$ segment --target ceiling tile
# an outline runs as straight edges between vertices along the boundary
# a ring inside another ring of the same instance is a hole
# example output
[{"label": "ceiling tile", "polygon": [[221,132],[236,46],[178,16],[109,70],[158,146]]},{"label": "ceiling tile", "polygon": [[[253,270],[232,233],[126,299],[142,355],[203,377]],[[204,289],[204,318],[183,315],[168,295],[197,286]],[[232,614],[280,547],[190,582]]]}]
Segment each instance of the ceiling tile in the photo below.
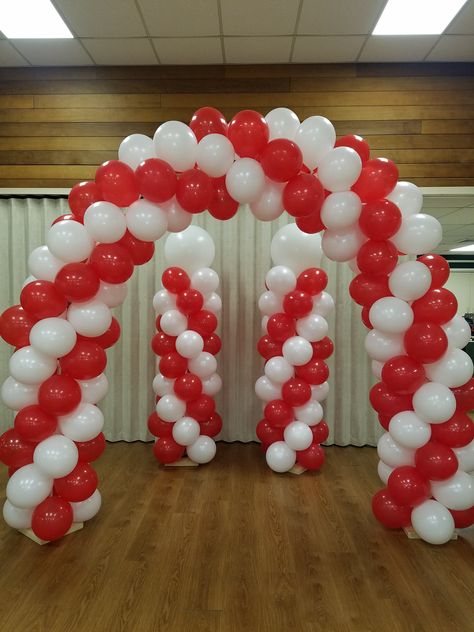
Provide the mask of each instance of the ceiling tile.
[{"label": "ceiling tile", "polygon": [[326,37],[310,36],[298,36],[295,41],[295,45],[293,53],[292,62],[299,63],[335,63],[354,62],[365,40],[365,36],[330,36]]},{"label": "ceiling tile", "polygon": [[447,30],[447,33],[452,34],[474,34],[474,0],[469,0],[460,12],[451,25]]},{"label": "ceiling tile", "polygon": [[298,28],[298,34],[321,34],[325,35],[350,34],[367,34],[371,32],[386,1],[384,0],[332,0],[304,0]]},{"label": "ceiling tile", "polygon": [[0,67],[19,66],[24,66],[28,65],[24,58],[16,51],[10,43],[4,40],[0,40]]},{"label": "ceiling tile", "polygon": [[411,36],[373,36],[369,37],[363,49],[359,59],[360,62],[411,62],[422,61],[429,52],[438,39],[437,35],[413,35]]},{"label": "ceiling tile", "polygon": [[156,56],[149,40],[145,38],[132,38],[128,39],[86,39],[82,40],[97,65],[152,65],[157,64]]},{"label": "ceiling tile", "polygon": [[228,37],[224,38],[224,44],[227,63],[236,64],[256,63],[257,64],[288,63],[291,49],[292,37]]},{"label": "ceiling tile", "polygon": [[289,35],[294,33],[300,0],[244,0],[221,0],[223,35]]},{"label": "ceiling tile", "polygon": [[427,61],[474,61],[474,35],[444,35],[440,40],[431,53],[427,56]]},{"label": "ceiling tile", "polygon": [[93,65],[92,61],[77,39],[16,39],[15,46],[23,56],[27,58],[30,63],[36,66],[62,66]]},{"label": "ceiling tile", "polygon": [[68,24],[79,37],[128,37],[145,36],[146,34],[140,15],[133,0],[79,0],[55,0],[54,4],[62,13]]},{"label": "ceiling tile", "polygon": [[220,35],[218,8],[218,0],[138,0],[148,31],[151,36],[168,36],[172,37],[201,36],[215,36]]},{"label": "ceiling tile", "polygon": [[153,40],[156,49],[161,63],[166,65],[195,64],[219,64],[223,63],[221,41],[219,37],[202,37],[200,38],[158,38]]}]

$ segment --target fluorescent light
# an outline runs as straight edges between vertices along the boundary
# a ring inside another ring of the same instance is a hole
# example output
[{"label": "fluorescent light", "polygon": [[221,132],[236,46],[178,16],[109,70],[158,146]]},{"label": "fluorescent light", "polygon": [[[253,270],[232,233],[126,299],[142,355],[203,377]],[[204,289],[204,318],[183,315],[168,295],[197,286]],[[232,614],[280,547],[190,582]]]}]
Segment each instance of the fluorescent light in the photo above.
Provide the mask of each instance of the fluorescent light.
[{"label": "fluorescent light", "polygon": [[474,243],[468,245],[451,249],[450,248],[450,252],[474,252]]},{"label": "fluorescent light", "polygon": [[464,5],[467,0],[388,0],[384,10],[380,17],[378,22],[373,31],[373,35],[418,35],[441,34]]},{"label": "fluorescent light", "polygon": [[72,34],[53,5],[51,4],[50,0],[0,0],[0,29],[8,39],[65,38],[73,38]]}]

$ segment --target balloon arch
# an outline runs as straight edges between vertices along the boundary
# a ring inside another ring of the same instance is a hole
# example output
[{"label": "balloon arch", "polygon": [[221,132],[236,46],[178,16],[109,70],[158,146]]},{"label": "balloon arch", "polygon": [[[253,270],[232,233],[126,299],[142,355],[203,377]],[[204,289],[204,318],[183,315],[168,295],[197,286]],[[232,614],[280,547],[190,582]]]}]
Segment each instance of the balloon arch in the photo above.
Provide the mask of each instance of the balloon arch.
[{"label": "balloon arch", "polygon": [[436,254],[399,262],[399,255],[419,255],[437,247],[443,234],[438,220],[422,212],[422,194],[414,184],[398,181],[398,171],[391,159],[370,157],[369,144],[359,136],[337,137],[328,119],[314,115],[301,122],[293,111],[278,107],[264,116],[252,110],[239,111],[228,124],[219,111],[208,107],[196,111],[189,125],[173,120],[159,126],[153,139],[136,133],[121,142],[118,157],[98,167],[94,181],[75,184],[69,195],[70,213],[57,218],[47,233],[46,244],[30,253],[28,277],[20,294],[20,304],[7,309],[0,318],[1,337],[16,348],[9,362],[10,374],[1,388],[3,402],[16,413],[13,427],[0,437],[0,460],[10,469],[3,517],[12,528],[31,529],[39,539],[54,540],[97,513],[102,503],[92,462],[104,452],[103,417],[97,404],[107,391],[105,350],[119,340],[120,328],[110,309],[122,304],[133,268],[152,259],[155,241],[170,231],[164,250],[169,264],[163,275],[163,289],[156,293],[157,331],[151,346],[160,358],[153,386],[157,397],[156,411],[149,417],[149,430],[157,437],[153,451],[160,462],[172,462],[186,454],[198,464],[211,461],[222,422],[215,410],[213,396],[221,386],[215,356],[222,345],[215,331],[220,303],[217,274],[211,268],[214,246],[207,232],[190,225],[193,215],[208,210],[217,220],[229,219],[245,204],[258,220],[271,221],[285,210],[297,221],[279,230],[272,243],[273,266],[266,276],[266,290],[259,299],[263,333],[257,348],[265,360],[265,373],[256,383],[256,393],[265,403],[264,418],[256,427],[270,468],[282,473],[298,463],[308,469],[320,469],[325,457],[320,445],[329,435],[321,404],[327,393],[327,359],[333,348],[325,318],[334,304],[326,291],[327,276],[319,266],[321,250],[333,261],[348,263],[355,274],[348,292],[362,308],[362,321],[369,330],[365,344],[377,382],[370,392],[370,400],[385,431],[378,444],[379,475],[386,487],[374,495],[372,506],[376,518],[388,528],[412,527],[421,538],[436,545],[451,539],[454,529],[474,523],[474,424],[466,413],[474,407],[473,365],[463,348],[471,335],[468,325],[458,314],[456,297],[443,286],[449,277],[448,263]]}]

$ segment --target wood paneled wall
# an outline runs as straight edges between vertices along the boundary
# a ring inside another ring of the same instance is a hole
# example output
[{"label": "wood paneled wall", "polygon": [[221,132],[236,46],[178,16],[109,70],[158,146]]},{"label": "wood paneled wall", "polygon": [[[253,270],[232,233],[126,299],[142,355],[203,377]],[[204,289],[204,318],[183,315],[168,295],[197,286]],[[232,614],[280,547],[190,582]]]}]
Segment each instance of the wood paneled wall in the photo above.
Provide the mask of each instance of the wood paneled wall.
[{"label": "wood paneled wall", "polygon": [[5,68],[0,70],[0,187],[68,187],[80,180],[92,178],[97,165],[116,156],[118,145],[127,134],[140,132],[151,136],[159,123],[171,119],[189,120],[194,110],[203,105],[217,106],[229,118],[239,109],[252,108],[264,113],[276,106],[289,106],[302,118],[315,114],[327,116],[335,124],[338,135],[357,133],[367,137],[375,155],[382,155],[397,161],[401,177],[423,186],[474,185],[474,64],[360,64],[356,65],[325,65],[164,67]]}]

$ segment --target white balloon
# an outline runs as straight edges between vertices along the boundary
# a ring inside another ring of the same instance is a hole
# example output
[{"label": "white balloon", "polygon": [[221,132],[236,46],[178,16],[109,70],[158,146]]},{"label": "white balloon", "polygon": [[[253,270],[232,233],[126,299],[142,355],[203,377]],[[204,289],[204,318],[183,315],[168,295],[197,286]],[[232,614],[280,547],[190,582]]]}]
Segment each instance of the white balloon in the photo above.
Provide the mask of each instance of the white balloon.
[{"label": "white balloon", "polygon": [[404,217],[400,229],[390,238],[393,243],[400,252],[413,255],[432,251],[441,243],[442,237],[442,228],[440,223],[435,217],[425,214],[419,213]]},{"label": "white balloon", "polygon": [[283,190],[285,185],[271,180],[269,178],[265,178],[265,186],[260,196],[255,201],[251,202],[249,206],[252,213],[255,217],[261,221],[272,221],[280,217],[284,210],[282,196]]},{"label": "white balloon", "polygon": [[359,177],[362,169],[362,162],[360,156],[353,148],[341,146],[332,149],[322,157],[319,163],[317,175],[324,188],[329,191],[334,192],[348,192]]},{"label": "white balloon", "polygon": [[213,373],[212,375],[202,380],[202,393],[214,397],[221,390],[222,386],[222,379],[217,373]]},{"label": "white balloon", "polygon": [[419,261],[409,261],[397,265],[389,277],[389,288],[393,295],[398,298],[407,301],[415,300],[421,297],[427,292],[430,287],[432,279],[430,269]]},{"label": "white balloon", "polygon": [[185,402],[173,394],[166,394],[156,403],[156,412],[161,419],[168,422],[175,422],[179,419],[185,416],[186,408],[186,402]]},{"label": "white balloon", "polygon": [[82,397],[82,401],[91,404],[95,404],[104,398],[107,393],[109,384],[107,377],[103,372],[96,377],[89,380],[78,380],[78,384],[80,385]]},{"label": "white balloon", "polygon": [[94,242],[91,236],[85,227],[80,223],[74,220],[63,220],[54,224],[49,230],[46,237],[47,246],[52,255],[65,262],[79,262],[83,261],[89,257],[94,247]]},{"label": "white balloon", "polygon": [[321,384],[317,385],[311,385],[312,396],[312,400],[313,399],[319,402],[324,401],[327,397],[329,393],[329,385],[327,381],[326,381]]},{"label": "white balloon", "polygon": [[257,201],[262,194],[265,188],[265,174],[259,162],[251,158],[239,158],[233,164],[227,172],[225,183],[229,194],[235,200],[241,204],[249,203]]},{"label": "white balloon", "polygon": [[78,334],[91,337],[99,336],[106,332],[110,326],[112,321],[112,314],[109,307],[101,301],[95,298],[89,301],[80,303],[71,303],[67,311],[67,319],[71,324]]},{"label": "white balloon", "polygon": [[446,386],[442,384],[433,382],[429,382],[422,385],[415,393],[413,397],[413,405],[415,413],[420,419],[429,423],[443,423],[452,417],[456,409],[456,400],[451,390]]},{"label": "white balloon", "polygon": [[367,239],[363,234],[358,225],[359,224],[355,224],[342,229],[337,232],[325,230],[322,237],[322,249],[326,256],[333,261],[344,262],[351,260],[356,256],[360,248]]},{"label": "white balloon", "polygon": [[449,345],[452,347],[456,347],[462,349],[471,341],[471,329],[468,323],[461,315],[457,314],[448,322],[441,327],[445,332],[447,336]]},{"label": "white balloon", "polygon": [[141,240],[150,242],[155,241],[161,238],[167,230],[168,226],[168,217],[166,211],[158,205],[144,199],[139,199],[131,204],[127,211],[125,218],[126,222],[126,226],[132,235]]},{"label": "white balloon", "polygon": [[271,256],[273,263],[277,266],[283,265],[289,267],[295,275],[299,275],[303,271],[312,267],[320,267],[322,253],[321,246],[321,238],[319,234],[308,234],[301,231],[295,223],[290,223],[279,229],[272,239],[271,246]]},{"label": "white balloon", "polygon": [[328,292],[324,291],[314,297],[313,298],[313,304],[312,313],[317,314],[323,317],[327,316],[334,310],[335,306],[334,300]]},{"label": "white balloon", "polygon": [[153,140],[147,136],[142,134],[133,134],[126,137],[119,146],[118,155],[120,161],[124,162],[134,170],[136,170],[140,163],[155,156]]},{"label": "white balloon", "polygon": [[394,470],[395,469],[391,467],[384,463],[383,461],[379,460],[377,469],[379,477],[384,484],[387,485],[390,475]]},{"label": "white balloon", "polygon": [[174,393],[174,380],[166,378],[160,373],[158,373],[153,380],[152,387],[155,394],[162,398],[165,395]]},{"label": "white balloon", "polygon": [[265,375],[258,378],[255,384],[255,391],[257,396],[262,400],[266,402],[276,399],[281,399],[282,395],[281,390],[281,385],[273,382]]},{"label": "white balloon", "polygon": [[186,211],[180,206],[175,197],[165,203],[161,203],[161,208],[167,213],[167,227],[168,231],[174,233],[183,231],[191,224],[193,216],[192,214]]},{"label": "white balloon", "polygon": [[295,420],[302,422],[309,426],[313,426],[319,423],[323,419],[324,413],[322,406],[319,402],[312,399],[308,402],[302,406],[294,408]]},{"label": "white balloon", "polygon": [[176,171],[181,172],[185,171],[194,167],[196,161],[197,149],[197,140],[193,132],[189,126],[182,122],[178,121],[167,121],[158,127],[154,135],[153,141],[156,156],[161,159],[169,163]]},{"label": "white balloon", "polygon": [[22,383],[9,376],[3,383],[1,389],[1,399],[6,406],[11,409],[17,411],[27,406],[33,405],[38,403],[38,396],[39,384],[30,385]]},{"label": "white balloon", "polygon": [[74,441],[63,435],[55,434],[38,443],[34,451],[33,457],[33,461],[43,473],[52,478],[60,478],[65,476],[71,472],[76,466],[78,462],[78,450]]},{"label": "white balloon", "polygon": [[413,311],[409,304],[405,301],[395,297],[384,297],[374,302],[369,311],[369,319],[374,328],[386,334],[399,334],[404,332],[412,326],[414,318]]},{"label": "white balloon", "polygon": [[412,449],[417,449],[423,446],[430,440],[431,434],[431,425],[419,419],[415,413],[411,411],[403,411],[393,416],[390,421],[389,426],[389,431],[394,440],[399,444],[404,447]]},{"label": "white balloon", "polygon": [[203,267],[194,272],[191,277],[191,286],[203,294],[208,294],[216,291],[219,286],[219,277],[216,271],[208,267]]},{"label": "white balloon", "polygon": [[264,370],[265,374],[270,381],[278,384],[282,384],[291,378],[294,374],[293,366],[283,357],[279,356],[275,356],[266,362]]},{"label": "white balloon", "polygon": [[282,354],[286,361],[293,366],[302,366],[311,360],[313,354],[313,350],[312,346],[308,340],[301,336],[294,336],[289,338],[283,343]]},{"label": "white balloon", "polygon": [[287,266],[279,265],[271,268],[267,273],[265,279],[266,285],[270,291],[279,296],[283,296],[295,289],[297,280],[295,273]]},{"label": "white balloon", "polygon": [[179,444],[183,446],[190,446],[197,440],[200,434],[200,425],[196,420],[190,417],[184,417],[173,423],[172,433],[173,439]]},{"label": "white balloon", "polygon": [[328,334],[328,324],[324,317],[320,316],[321,315],[311,313],[307,316],[299,319],[296,322],[296,331],[298,335],[311,342],[320,341]]},{"label": "white balloon", "polygon": [[215,256],[215,248],[213,240],[207,231],[199,227],[191,225],[185,230],[181,232],[169,235],[165,241],[164,252],[167,263],[171,266],[177,266],[183,268],[192,274],[200,268],[211,266]]},{"label": "white balloon", "polygon": [[272,109],[265,117],[265,119],[269,128],[269,140],[272,140],[276,138],[283,138],[293,140],[297,130],[300,125],[300,121],[297,115],[290,109],[283,107]]},{"label": "white balloon", "polygon": [[77,408],[69,414],[59,417],[59,429],[65,436],[75,441],[83,442],[92,440],[102,431],[104,424],[104,416],[100,409],[96,406],[87,402],[81,402]]},{"label": "white balloon", "polygon": [[217,366],[217,362],[215,357],[211,354],[207,352],[201,352],[198,356],[190,359],[188,365],[189,363],[189,370],[194,374],[201,378],[205,378],[209,377],[216,372]]},{"label": "white balloon", "polygon": [[114,243],[118,241],[122,238],[126,231],[127,226],[124,214],[119,207],[109,202],[103,201],[98,201],[89,206],[84,215],[84,225],[88,232],[95,241],[103,243]]},{"label": "white balloon", "polygon": [[336,138],[335,130],[331,122],[326,118],[319,116],[311,116],[304,120],[297,129],[293,140],[298,145],[302,152],[304,164],[311,170],[319,166],[322,159],[329,151],[333,149]]},{"label": "white balloon", "polygon": [[33,326],[30,332],[30,343],[33,348],[46,355],[58,358],[68,354],[72,350],[76,343],[77,337],[76,332],[73,327],[68,321],[61,318],[52,317],[40,320]]},{"label": "white balloon", "polygon": [[336,233],[342,229],[348,228],[355,224],[358,220],[361,212],[362,206],[361,200],[357,194],[351,191],[345,191],[332,193],[324,200],[321,210],[321,220],[328,230],[336,232]]},{"label": "white balloon", "polygon": [[410,182],[399,181],[387,197],[387,199],[397,205],[404,217],[418,213],[421,211],[423,203],[423,196],[421,190],[415,185]]},{"label": "white balloon", "polygon": [[153,305],[155,312],[159,314],[163,314],[167,311],[172,310],[176,310],[176,295],[174,295],[166,289],[160,289],[155,295],[153,299]]},{"label": "white balloon", "polygon": [[202,336],[197,332],[190,330],[186,330],[179,334],[175,342],[177,352],[182,356],[189,359],[192,358],[197,358],[201,353],[203,349],[204,343]]},{"label": "white balloon", "polygon": [[46,245],[35,248],[30,254],[28,260],[28,268],[30,272],[36,279],[47,280],[53,282],[58,272],[64,265],[64,261],[57,258],[51,253]]},{"label": "white balloon", "polygon": [[455,526],[453,517],[447,508],[440,503],[434,500],[426,500],[411,511],[411,522],[413,528],[420,538],[431,544],[443,544],[449,541],[453,535]]},{"label": "white balloon", "polygon": [[222,310],[222,301],[220,296],[217,293],[213,292],[206,297],[203,305],[203,309],[210,311],[217,314]]},{"label": "white balloon", "polygon": [[224,176],[232,165],[235,157],[234,147],[227,137],[221,134],[213,133],[205,136],[199,141],[197,149],[196,161],[199,168],[211,177],[216,178]]},{"label": "white balloon", "polygon": [[468,354],[460,349],[455,348],[449,348],[441,358],[435,362],[425,365],[425,370],[426,374],[431,381],[440,383],[451,388],[455,388],[466,384],[471,378],[473,374],[473,364],[472,360]]},{"label": "white balloon", "polygon": [[25,384],[40,384],[54,374],[57,368],[57,360],[37,350],[31,346],[27,346],[17,350],[11,357],[9,363],[9,369],[12,377],[16,380]]},{"label": "white balloon", "polygon": [[468,472],[474,472],[474,439],[468,444],[459,448],[452,448],[458,460],[459,469]]},{"label": "white balloon", "polygon": [[90,497],[83,501],[70,503],[73,511],[73,520],[75,523],[80,522],[84,522],[91,519],[99,512],[101,505],[101,494],[97,488]]},{"label": "white balloon", "polygon": [[376,329],[372,329],[366,336],[365,341],[365,348],[368,354],[371,358],[380,362],[385,362],[395,356],[402,355],[404,354],[403,336],[400,334],[393,334],[381,332]]},{"label": "white balloon", "polygon": [[186,316],[177,309],[172,309],[164,312],[160,319],[160,326],[164,333],[171,336],[178,336],[187,330],[187,325],[188,325]]},{"label": "white balloon", "polygon": [[53,487],[53,479],[44,473],[36,464],[32,463],[24,466],[14,472],[8,481],[6,491],[7,498],[11,504],[21,509],[31,509],[35,507],[49,496]]},{"label": "white balloon", "polygon": [[310,428],[306,423],[299,421],[295,421],[287,425],[284,431],[284,440],[289,447],[293,450],[305,450],[313,443],[313,434]]},{"label": "white balloon", "polygon": [[449,509],[460,511],[468,509],[474,506],[474,478],[466,472],[459,470],[451,477],[440,481],[431,481],[431,488],[433,497],[439,502]]},{"label": "white balloon", "polygon": [[269,290],[262,293],[259,298],[258,302],[258,306],[261,313],[265,315],[270,316],[275,313],[283,311],[283,304],[282,297]]},{"label": "white balloon", "polygon": [[384,363],[376,360],[372,360],[371,363],[371,367],[373,375],[379,380],[383,379],[382,378],[381,376]]},{"label": "white balloon", "polygon": [[262,335],[264,335],[268,334],[268,331],[267,324],[268,326],[269,316],[263,316],[261,320],[261,325]]},{"label": "white balloon", "polygon": [[394,440],[390,433],[386,432],[380,438],[377,445],[377,450],[379,458],[388,466],[395,468],[406,465],[414,465],[415,450],[404,447]]},{"label": "white balloon", "polygon": [[212,438],[201,434],[193,444],[187,447],[187,456],[193,461],[200,464],[204,464],[210,462],[214,457],[216,453],[216,446],[215,442]]},{"label": "white balloon", "polygon": [[3,517],[8,526],[15,529],[29,529],[31,525],[33,509],[29,508],[20,508],[13,505],[9,500],[5,500],[3,507]]},{"label": "white balloon", "polygon": [[296,464],[296,452],[292,449],[283,441],[277,441],[270,445],[267,450],[265,455],[268,466],[274,471],[280,473],[288,471]]},{"label": "white balloon", "polygon": [[111,308],[121,305],[124,301],[127,295],[127,286],[125,283],[111,284],[105,283],[101,280],[98,292],[94,298],[94,299],[103,303]]},{"label": "white balloon", "polygon": [[362,272],[361,271],[357,263],[357,257],[355,257],[348,262],[348,265],[351,270],[354,274],[359,274]]}]

